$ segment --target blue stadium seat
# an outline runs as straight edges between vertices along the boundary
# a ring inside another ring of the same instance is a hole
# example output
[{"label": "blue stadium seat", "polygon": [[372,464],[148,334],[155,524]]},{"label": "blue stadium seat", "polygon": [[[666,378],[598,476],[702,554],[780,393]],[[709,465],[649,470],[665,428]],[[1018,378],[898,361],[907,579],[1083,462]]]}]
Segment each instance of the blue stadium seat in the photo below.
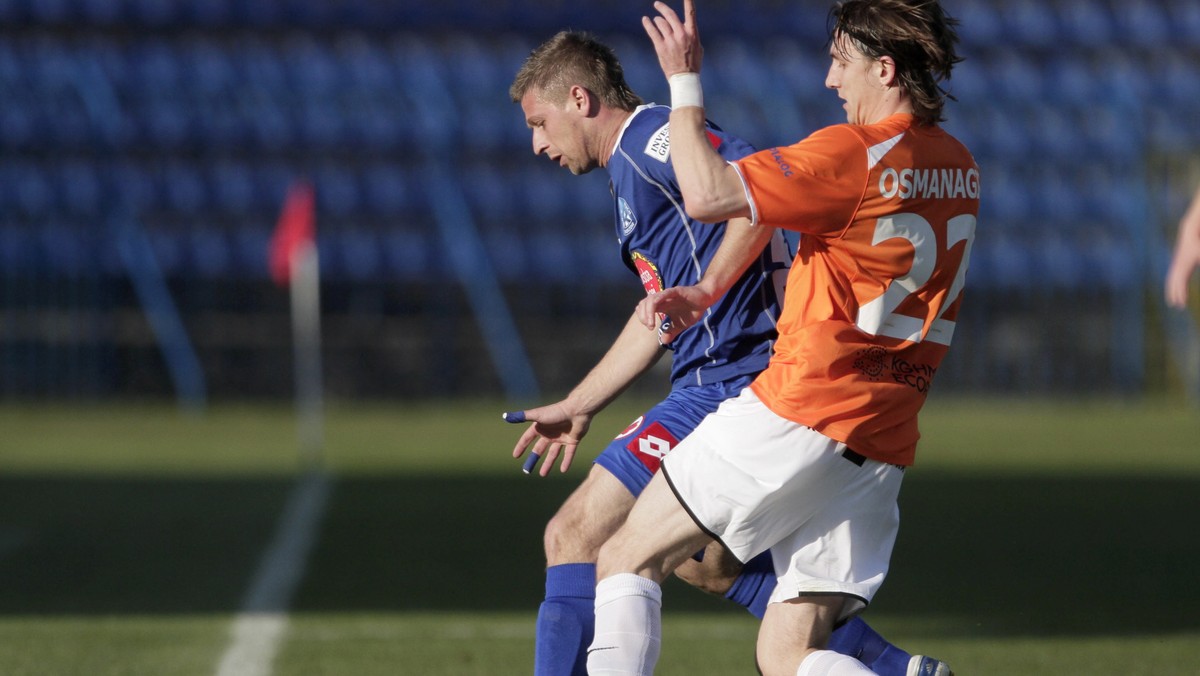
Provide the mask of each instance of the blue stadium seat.
[{"label": "blue stadium seat", "polygon": [[1003,7],[999,14],[1001,24],[1004,29],[1004,42],[1010,45],[1014,44],[1042,48],[1053,48],[1060,36],[1055,16],[1050,5],[1042,0],[1009,0],[1003,3]]},{"label": "blue stadium seat", "polygon": [[[1032,209],[1032,217],[1044,221],[1049,221],[1056,224],[1073,222],[1081,210],[1080,197],[1073,182],[1068,178],[1067,171],[1054,164],[1043,164],[1022,177],[1028,182],[1027,189],[1033,202]],[[1063,167],[1072,166],[1064,163]]]},{"label": "blue stadium seat", "polygon": [[324,97],[331,96],[348,85],[351,81],[347,76],[351,74],[340,65],[332,52],[323,44],[318,42],[310,36],[304,34],[291,37],[278,46],[280,51],[278,55],[280,72],[290,90],[306,97]]},{"label": "blue stadium seat", "polygon": [[1018,241],[1016,237],[1003,232],[984,229],[978,235],[972,254],[972,268],[974,268],[976,256],[987,261],[981,265],[981,271],[987,274],[971,274],[974,270],[969,271],[970,283],[1005,291],[1012,291],[1030,288],[1033,282],[1033,268],[1030,257],[1030,247],[1027,241]]},{"label": "blue stadium seat", "polygon": [[130,90],[132,94],[139,96],[168,97],[178,94],[189,80],[177,49],[165,39],[154,37],[148,37],[129,43],[124,54],[124,67],[129,73],[136,86]]},{"label": "blue stadium seat", "polygon": [[331,239],[329,243],[335,243],[329,256],[322,252],[322,259],[337,257],[341,259],[337,267],[341,272],[341,276],[354,281],[363,281],[381,278],[384,267],[384,261],[381,255],[383,248],[376,231],[360,228],[339,230]]},{"label": "blue stadium seat", "polygon": [[103,190],[102,183],[93,165],[81,160],[67,160],[57,167],[56,190],[59,196],[57,200],[62,208],[75,215],[93,216],[103,211]]},{"label": "blue stadium seat", "polygon": [[[1192,115],[1200,104],[1200,63],[1195,50],[1169,48],[1157,50],[1154,66],[1148,70],[1153,81],[1154,97],[1156,101],[1161,100],[1169,106],[1177,106],[1183,109],[1191,109]],[[1200,35],[1197,35],[1197,46],[1200,46]],[[1186,117],[1179,121],[1185,123]]]},{"label": "blue stadium seat", "polygon": [[210,191],[213,196],[215,207],[221,210],[234,213],[245,213],[254,208],[257,197],[249,168],[243,163],[231,160],[223,160],[206,167]]},{"label": "blue stadium seat", "polygon": [[1081,246],[1089,274],[1089,282],[1097,283],[1110,290],[1130,288],[1139,282],[1139,266],[1135,247],[1123,238],[1093,233],[1086,238]]},{"label": "blue stadium seat", "polygon": [[1088,262],[1083,251],[1077,242],[1051,229],[1030,247],[1030,253],[1034,261],[1034,269],[1042,281],[1060,289],[1081,289],[1087,287],[1093,271],[1089,270]]},{"label": "blue stadium seat", "polygon": [[514,171],[487,164],[476,164],[465,168],[460,175],[460,183],[465,193],[472,212],[483,229],[493,224],[506,224],[515,219],[520,220],[528,217],[523,200],[524,194],[513,179]]},{"label": "blue stadium seat", "polygon": [[524,282],[528,283],[537,281],[536,272],[542,266],[543,254],[526,243],[524,233],[512,227],[489,227],[482,234],[489,258],[498,277],[505,282]]},{"label": "blue stadium seat", "polygon": [[987,62],[991,81],[998,91],[993,95],[1008,104],[1021,104],[1040,103],[1044,93],[1042,80],[1043,76],[1041,65],[1035,61],[1033,56],[1023,52],[1009,51],[997,55]]},{"label": "blue stadium seat", "polygon": [[114,201],[116,205],[136,213],[155,206],[158,199],[155,178],[147,168],[130,160],[122,160],[111,164],[105,163],[99,165],[101,173],[105,178],[106,192]]},{"label": "blue stadium seat", "polygon": [[345,217],[360,210],[360,197],[358,191],[358,181],[353,170],[337,164],[327,163],[317,169],[312,178],[318,212],[325,214],[330,214],[336,217]]},{"label": "blue stadium seat", "polygon": [[1031,214],[1031,196],[1020,172],[1020,165],[995,162],[981,167],[981,218],[1001,226],[1011,226],[1024,222]]},{"label": "blue stadium seat", "polygon": [[18,212],[30,219],[42,219],[56,212],[56,204],[51,178],[42,166],[28,161],[22,161],[9,166],[11,185],[6,187],[6,192],[11,190],[10,194]]},{"label": "blue stadium seat", "polygon": [[361,34],[355,33],[341,38],[336,42],[332,56],[343,85],[362,93],[384,94],[397,85],[398,76],[388,56],[378,41],[370,40]]},{"label": "blue stadium seat", "polygon": [[395,165],[388,164],[365,168],[360,177],[360,190],[363,198],[365,210],[376,215],[386,217],[390,220],[401,215],[408,215],[417,210],[419,199],[416,185],[410,185],[411,179],[409,174]]},{"label": "blue stadium seat", "polygon": [[232,273],[247,279],[266,279],[269,271],[268,260],[271,231],[263,227],[252,227],[242,224],[229,233],[227,242]]},{"label": "blue stadium seat", "polygon": [[1065,161],[1077,158],[1086,148],[1086,140],[1080,127],[1082,121],[1074,110],[1061,107],[1040,107],[1032,109],[1028,117],[1029,125],[1027,130],[1033,152],[1039,161]]},{"label": "blue stadium seat", "polygon": [[1029,117],[1025,110],[1015,107],[990,106],[973,110],[969,121],[978,140],[986,140],[987,144],[975,151],[977,160],[988,157],[1006,161],[1028,158],[1035,150],[1032,146],[1028,129]]},{"label": "blue stadium seat", "polygon": [[567,227],[574,218],[574,205],[569,198],[573,191],[568,182],[578,178],[555,166],[541,158],[537,158],[542,161],[531,161],[529,167],[513,171],[514,181],[521,191],[520,204],[526,212],[517,218],[526,218],[543,227],[549,227],[554,229]]},{"label": "blue stadium seat", "polygon": [[1005,31],[996,7],[987,0],[960,0],[948,9],[961,23],[957,31],[968,53],[974,53],[977,49],[993,47],[1005,41]]},{"label": "blue stadium seat", "polygon": [[952,107],[949,111],[951,118],[957,115],[957,106],[972,106],[984,105],[992,99],[992,93],[990,80],[991,75],[985,61],[977,57],[969,56],[954,67],[951,79],[942,85],[959,101],[957,105],[951,103]]},{"label": "blue stadium seat", "polygon": [[210,199],[203,177],[195,164],[174,161],[167,164],[162,173],[162,185],[164,193],[164,204],[167,209],[182,214],[194,214],[210,206]]},{"label": "blue stadium seat", "polygon": [[548,282],[558,284],[570,284],[584,282],[585,278],[579,274],[583,261],[576,257],[575,234],[567,230],[541,229],[526,234],[525,245],[528,249],[527,266],[520,281],[538,283]]},{"label": "blue stadium seat", "polygon": [[390,277],[413,282],[431,282],[431,272],[446,278],[450,273],[443,263],[432,262],[433,252],[427,235],[414,229],[389,229],[381,235],[382,262]]},{"label": "blue stadium seat", "polygon": [[35,108],[20,100],[12,100],[0,107],[0,144],[4,148],[10,150],[23,150],[32,146],[43,137],[40,123],[43,117]]},{"label": "blue stadium seat", "polygon": [[1047,100],[1057,106],[1080,106],[1105,100],[1106,94],[1102,85],[1097,79],[1093,64],[1079,53],[1073,51],[1050,60],[1045,64],[1045,84],[1044,88]]},{"label": "blue stadium seat", "polygon": [[140,123],[141,138],[146,143],[163,151],[183,151],[193,139],[203,139],[199,134],[199,130],[192,128],[192,111],[180,101],[168,99],[147,100],[137,109],[141,116]]},{"label": "blue stadium seat", "polygon": [[42,223],[37,231],[37,244],[40,250],[40,258],[53,273],[68,276],[77,276],[97,271],[99,245],[101,241],[96,235],[96,229],[76,227],[63,222],[51,221]]},{"label": "blue stadium seat", "polygon": [[1080,47],[1109,47],[1114,39],[1114,20],[1106,4],[1095,2],[1095,0],[1062,0],[1055,4],[1062,29],[1061,36],[1069,46]]},{"label": "blue stadium seat", "polygon": [[1122,0],[1112,5],[1119,40],[1124,43],[1144,48],[1156,48],[1169,41],[1171,34],[1168,16],[1161,0]]},{"label": "blue stadium seat", "polygon": [[1110,162],[1123,165],[1132,162],[1143,154],[1145,147],[1142,124],[1130,124],[1132,117],[1128,113],[1128,109],[1120,110],[1110,106],[1093,106],[1081,112],[1079,122],[1086,137],[1080,145]]},{"label": "blue stadium seat", "polygon": [[[652,46],[648,41],[639,36],[618,34],[606,39],[621,63],[627,84],[646,101],[669,104],[668,87],[665,79],[659,67]],[[526,50],[526,56],[535,45],[531,42]]]},{"label": "blue stadium seat", "polygon": [[189,272],[190,255],[187,250],[188,242],[186,237],[177,231],[164,229],[150,229],[146,234],[149,240],[157,264],[161,272],[166,276],[186,276]]},{"label": "blue stadium seat", "polygon": [[1200,38],[1200,3],[1192,2],[1188,0],[1167,0],[1168,23],[1170,27],[1172,40],[1177,47],[1186,48],[1195,48]]},{"label": "blue stadium seat", "polygon": [[200,95],[223,95],[228,93],[236,79],[233,53],[212,40],[192,37],[180,41],[180,55],[186,69],[189,87]]},{"label": "blue stadium seat", "polygon": [[18,273],[35,266],[37,262],[35,256],[36,244],[30,229],[10,224],[2,224],[0,228],[0,274],[9,274]]}]

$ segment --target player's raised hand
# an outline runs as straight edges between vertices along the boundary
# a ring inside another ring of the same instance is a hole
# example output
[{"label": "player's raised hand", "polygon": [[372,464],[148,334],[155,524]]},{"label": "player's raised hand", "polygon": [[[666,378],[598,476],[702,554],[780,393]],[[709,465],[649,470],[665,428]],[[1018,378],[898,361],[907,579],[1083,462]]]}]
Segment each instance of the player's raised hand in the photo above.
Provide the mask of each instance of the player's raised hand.
[{"label": "player's raised hand", "polygon": [[640,301],[636,309],[638,320],[649,329],[659,331],[659,342],[665,345],[669,344],[684,330],[697,324],[702,318],[713,301],[705,292],[695,286],[669,288],[657,293],[649,295]]},{"label": "player's raised hand", "polygon": [[530,474],[540,458],[546,458],[537,474],[547,476],[561,454],[560,472],[565,473],[570,467],[578,445],[586,434],[592,417],[583,415],[573,415],[560,403],[516,412],[504,413],[504,419],[511,423],[532,422],[519,439],[513,449],[513,458],[520,458],[528,448],[530,455],[522,469]]},{"label": "player's raised hand", "polygon": [[658,1],[653,4],[659,15],[655,17],[643,17],[642,23],[655,48],[660,64],[666,77],[681,73],[700,73],[703,50],[699,37],[696,21],[696,13],[693,0],[684,0],[683,11],[685,16],[682,21],[673,9],[664,2]]}]

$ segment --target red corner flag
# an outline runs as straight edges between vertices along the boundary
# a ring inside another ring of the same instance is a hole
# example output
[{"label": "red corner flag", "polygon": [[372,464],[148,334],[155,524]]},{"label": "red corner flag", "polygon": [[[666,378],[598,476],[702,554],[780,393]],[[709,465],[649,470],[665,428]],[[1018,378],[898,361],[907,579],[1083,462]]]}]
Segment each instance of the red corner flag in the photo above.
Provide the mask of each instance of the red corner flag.
[{"label": "red corner flag", "polygon": [[302,179],[294,182],[288,190],[269,248],[269,268],[273,281],[280,286],[288,286],[291,280],[293,256],[298,249],[314,243],[315,237],[314,213],[315,209],[314,191],[310,183]]}]

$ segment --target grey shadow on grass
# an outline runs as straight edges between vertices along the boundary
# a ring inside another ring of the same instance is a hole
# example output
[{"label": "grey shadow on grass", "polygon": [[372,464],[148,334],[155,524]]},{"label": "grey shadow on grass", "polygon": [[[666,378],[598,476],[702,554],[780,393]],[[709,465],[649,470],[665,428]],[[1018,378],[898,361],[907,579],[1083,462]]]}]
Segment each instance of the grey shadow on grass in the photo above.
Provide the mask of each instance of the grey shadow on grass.
[{"label": "grey shadow on grass", "polygon": [[[1200,480],[1167,478],[987,477],[911,473],[901,497],[902,525],[889,577],[872,611],[900,618],[952,617],[966,634],[1023,635],[1078,635],[1172,631],[1196,626],[1189,613],[1168,611],[1200,603],[1200,586],[1191,583],[1200,558],[1200,544],[1191,534],[1200,506]],[[0,575],[8,582],[0,600],[0,615],[236,613],[293,484],[285,479],[161,479],[0,476]],[[292,609],[303,612],[484,611],[535,611],[543,584],[542,529],[575,481],[485,477],[338,477]],[[665,601],[669,611],[740,612],[727,603],[672,583]]]}]

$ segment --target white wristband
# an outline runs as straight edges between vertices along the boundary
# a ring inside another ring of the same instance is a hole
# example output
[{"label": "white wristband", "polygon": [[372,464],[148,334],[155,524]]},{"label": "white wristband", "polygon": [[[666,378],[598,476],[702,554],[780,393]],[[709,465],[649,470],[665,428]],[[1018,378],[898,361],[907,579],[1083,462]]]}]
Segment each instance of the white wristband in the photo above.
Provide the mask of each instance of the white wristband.
[{"label": "white wristband", "polygon": [[672,74],[669,79],[669,85],[671,94],[672,108],[679,108],[692,106],[704,108],[702,87],[699,73],[689,72]]}]

